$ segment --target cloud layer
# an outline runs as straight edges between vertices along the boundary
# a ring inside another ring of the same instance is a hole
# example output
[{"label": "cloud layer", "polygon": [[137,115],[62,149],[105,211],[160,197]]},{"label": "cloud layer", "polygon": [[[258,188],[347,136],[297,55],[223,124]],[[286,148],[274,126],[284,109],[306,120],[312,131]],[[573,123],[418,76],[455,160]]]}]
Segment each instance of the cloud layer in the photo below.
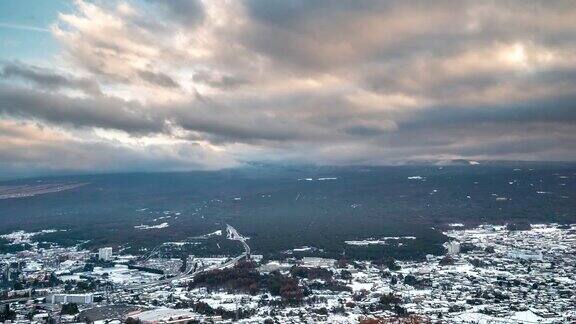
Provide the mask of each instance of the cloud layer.
[{"label": "cloud layer", "polygon": [[476,159],[576,160],[576,56],[576,5],[571,1],[288,1],[284,0],[208,1],[172,1],[136,0],[99,3],[76,1],[74,11],[62,13],[50,30],[62,47],[57,66],[41,67],[21,62],[3,62],[0,72],[0,162],[8,169],[29,168],[79,170],[106,170],[216,168],[235,166],[252,159],[325,164],[389,164],[415,160]]}]

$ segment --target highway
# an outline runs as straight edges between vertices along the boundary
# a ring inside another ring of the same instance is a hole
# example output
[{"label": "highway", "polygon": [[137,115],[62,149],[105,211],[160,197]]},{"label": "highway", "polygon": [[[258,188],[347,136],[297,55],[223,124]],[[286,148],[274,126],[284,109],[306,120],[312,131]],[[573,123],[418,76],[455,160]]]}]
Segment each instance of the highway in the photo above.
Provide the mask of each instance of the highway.
[{"label": "highway", "polygon": [[249,258],[250,254],[250,248],[248,244],[246,242],[246,238],[240,235],[235,228],[227,224],[227,238],[231,240],[237,240],[241,242],[245,250],[245,253]]},{"label": "highway", "polygon": [[242,259],[250,257],[250,247],[246,242],[246,238],[239,234],[235,228],[227,224],[226,223],[227,239],[241,242],[244,249],[244,252],[232,259],[221,264],[209,266],[192,272],[194,266],[190,265],[188,269],[175,277],[169,278],[146,284],[139,284],[130,286],[122,287],[122,289],[130,290],[150,288],[168,284],[174,284],[180,281],[186,281],[191,280],[198,274],[206,271],[215,270],[220,270],[236,264]]}]

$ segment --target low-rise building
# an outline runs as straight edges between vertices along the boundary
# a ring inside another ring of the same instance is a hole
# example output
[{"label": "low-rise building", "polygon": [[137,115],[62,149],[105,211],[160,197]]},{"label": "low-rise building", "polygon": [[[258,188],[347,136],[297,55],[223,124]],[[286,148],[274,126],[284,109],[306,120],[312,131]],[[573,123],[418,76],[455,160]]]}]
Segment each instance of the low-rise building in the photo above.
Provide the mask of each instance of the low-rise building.
[{"label": "low-rise building", "polygon": [[460,242],[456,241],[451,241],[446,243],[445,243],[444,247],[445,246],[447,250],[447,253],[450,254],[454,255],[460,253],[461,246]]},{"label": "low-rise building", "polygon": [[50,303],[55,304],[64,304],[68,303],[85,304],[89,304],[93,303],[93,294],[54,294],[50,295],[47,299]]},{"label": "low-rise building", "polygon": [[302,260],[302,266],[305,267],[332,267],[336,264],[336,260],[317,257],[304,257]]}]

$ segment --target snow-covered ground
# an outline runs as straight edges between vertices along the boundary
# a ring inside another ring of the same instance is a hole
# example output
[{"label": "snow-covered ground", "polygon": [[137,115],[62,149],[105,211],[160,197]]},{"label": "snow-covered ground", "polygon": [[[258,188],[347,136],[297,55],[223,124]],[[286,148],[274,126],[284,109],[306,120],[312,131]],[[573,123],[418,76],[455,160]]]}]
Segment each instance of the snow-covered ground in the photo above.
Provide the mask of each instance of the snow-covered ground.
[{"label": "snow-covered ground", "polygon": [[[159,321],[177,317],[209,321],[210,316],[198,314],[190,308],[178,308],[179,303],[202,301],[214,309],[220,308],[228,312],[251,311],[251,317],[237,321],[243,323],[261,322],[272,317],[279,322],[356,323],[363,317],[386,317],[394,314],[395,308],[384,309],[381,296],[392,294],[399,301],[397,307],[434,321],[440,320],[444,323],[569,323],[576,318],[576,262],[576,225],[562,226],[555,224],[533,224],[530,231],[508,231],[505,226],[485,225],[469,229],[459,224],[450,224],[445,234],[461,244],[463,252],[445,256],[428,256],[425,261],[396,261],[400,270],[391,270],[384,265],[366,261],[354,260],[344,265],[331,259],[307,257],[300,259],[288,254],[284,260],[263,260],[256,269],[264,275],[277,271],[289,277],[294,266],[319,267],[332,273],[331,278],[298,279],[298,284],[308,291],[301,305],[284,305],[280,297],[263,290],[257,291],[254,295],[226,289],[188,288],[186,279],[178,276],[181,259],[152,258],[136,263],[163,270],[178,269],[163,275],[130,268],[127,264],[135,261],[136,256],[121,256],[114,260],[115,266],[85,268],[86,263],[93,254],[77,247],[41,249],[34,245],[31,250],[12,254],[0,255],[1,264],[21,266],[17,273],[25,281],[38,282],[44,280],[52,273],[60,280],[67,283],[98,281],[111,284],[114,290],[106,291],[100,285],[97,292],[106,296],[104,303],[138,305],[145,310],[132,315],[148,321]],[[202,258],[189,258],[201,269],[221,269],[223,264],[233,266],[230,256]],[[354,245],[381,245],[384,250],[386,242],[415,239],[408,236],[372,238],[345,242]],[[28,233],[19,231],[2,236],[12,242],[29,242],[36,233]],[[316,250],[310,246],[301,246],[288,251],[306,253]],[[203,236],[207,237],[224,235],[223,231],[216,231]],[[169,242],[168,246],[180,247],[185,242]],[[63,286],[56,286],[54,291],[62,291]]]}]

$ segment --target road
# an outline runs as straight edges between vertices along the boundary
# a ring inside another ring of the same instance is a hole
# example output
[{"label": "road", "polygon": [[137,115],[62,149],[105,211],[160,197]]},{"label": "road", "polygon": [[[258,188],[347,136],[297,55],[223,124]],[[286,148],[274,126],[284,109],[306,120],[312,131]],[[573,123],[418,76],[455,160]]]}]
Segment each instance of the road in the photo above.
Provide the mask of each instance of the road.
[{"label": "road", "polygon": [[31,296],[29,297],[23,297],[7,299],[0,300],[0,304],[10,303],[17,302],[26,301],[38,298],[47,297],[45,296]]},{"label": "road", "polygon": [[174,277],[161,280],[147,284],[141,284],[124,287],[123,289],[141,289],[154,287],[169,284],[176,283],[180,281],[187,281],[192,279],[199,273],[212,270],[221,270],[237,263],[242,259],[250,257],[250,247],[246,242],[246,238],[239,234],[235,228],[227,224],[226,223],[227,239],[241,242],[244,249],[244,252],[232,259],[221,264],[209,266],[192,272],[193,266],[189,264],[189,269]]},{"label": "road", "polygon": [[250,248],[248,244],[246,242],[246,238],[240,235],[235,228],[227,224],[227,238],[231,240],[237,240],[241,242],[245,250],[245,253],[249,258],[250,254]]}]

